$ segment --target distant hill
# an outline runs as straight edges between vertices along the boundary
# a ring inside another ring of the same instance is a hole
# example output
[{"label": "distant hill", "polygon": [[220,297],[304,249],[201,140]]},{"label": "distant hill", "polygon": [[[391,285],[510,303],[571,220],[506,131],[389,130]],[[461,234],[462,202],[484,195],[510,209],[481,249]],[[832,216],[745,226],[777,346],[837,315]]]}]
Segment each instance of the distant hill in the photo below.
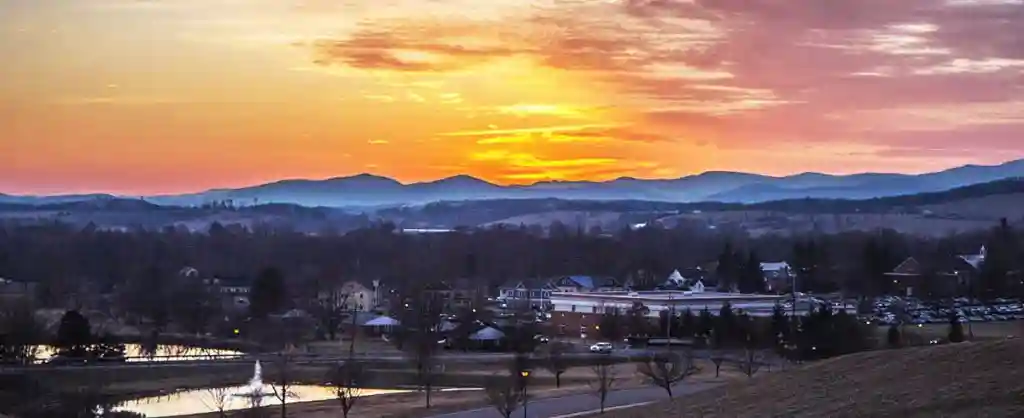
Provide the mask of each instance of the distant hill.
[{"label": "distant hill", "polygon": [[[640,179],[625,177],[603,182],[581,181],[563,182],[553,181],[524,185],[501,186],[469,176],[462,175],[428,182],[404,184],[390,178],[368,174],[322,180],[294,179],[235,189],[218,189],[192,194],[150,196],[145,199],[154,204],[170,206],[195,206],[210,202],[230,200],[237,205],[256,205],[264,203],[284,203],[315,207],[368,207],[414,205],[432,202],[507,199],[620,200],[662,201],[679,203],[709,201],[732,203],[754,203],[793,199],[864,199],[941,191],[968,185],[1024,176],[1024,159],[993,166],[964,166],[938,172],[917,175],[872,173],[839,176],[819,173],[807,173],[782,177],[730,172],[712,172],[672,179]],[[0,203],[44,204],[112,197],[108,195],[74,195],[70,196],[0,196]]]},{"label": "distant hill", "polygon": [[[521,225],[546,227],[557,221],[571,228],[589,230],[596,226],[605,231],[654,222],[669,227],[681,225],[703,228],[727,227],[756,234],[771,233],[785,234],[806,231],[833,232],[890,228],[912,234],[930,235],[987,228],[1003,216],[1015,223],[1024,220],[1024,177],[979,184],[938,192],[859,200],[845,199],[796,199],[748,204],[717,202],[680,203],[639,200],[577,200],[546,198],[532,199],[453,200],[414,205],[368,208],[359,210],[325,207],[312,207],[286,203],[263,203],[253,206],[230,207],[211,205],[196,207],[159,205],[145,200],[104,197],[80,201],[61,201],[46,204],[0,203],[0,221],[34,222],[56,220],[78,225],[92,224],[113,228],[158,228],[173,226],[205,231],[213,222],[251,226],[261,224],[285,226],[301,232],[345,231],[382,221],[391,222],[402,228],[447,228],[504,225],[516,227]],[[365,179],[374,183],[380,179]]]},{"label": "distant hill", "polygon": [[868,199],[880,197],[936,192],[974,184],[990,182],[1007,178],[1024,177],[1024,160],[1017,160],[994,166],[980,166],[974,165],[964,166],[938,172],[915,175],[893,174],[861,174],[845,176],[830,176],[818,173],[810,173],[746,185],[730,190],[708,196],[706,200],[746,203],[808,198],[823,199]]},{"label": "distant hill", "polygon": [[867,418],[931,418],[1024,417],[1024,369],[1017,367],[1024,344],[1024,339],[1010,339],[991,342],[972,342],[895,350],[883,350],[855,354],[755,376],[749,380],[741,380],[692,396],[680,397],[674,402],[665,402],[611,412],[602,415],[609,418],[661,418],[676,417],[743,418],[779,417],[796,418]]}]

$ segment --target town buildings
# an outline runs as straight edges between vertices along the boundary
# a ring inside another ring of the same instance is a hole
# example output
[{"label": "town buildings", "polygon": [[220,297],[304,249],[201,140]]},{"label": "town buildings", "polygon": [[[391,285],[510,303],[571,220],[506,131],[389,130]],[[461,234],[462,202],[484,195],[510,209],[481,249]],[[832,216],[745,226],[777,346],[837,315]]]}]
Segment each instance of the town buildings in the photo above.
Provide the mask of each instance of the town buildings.
[{"label": "town buildings", "polygon": [[656,319],[664,312],[682,312],[688,309],[695,313],[707,309],[715,314],[727,303],[739,312],[757,316],[771,315],[775,306],[788,300],[790,295],[772,295],[727,293],[706,291],[702,283],[697,281],[688,291],[666,290],[633,292],[629,291],[614,291],[585,293],[575,292],[553,292],[549,300],[552,306],[551,319],[556,333],[567,336],[584,335],[596,335],[602,315],[616,311],[620,313],[633,312],[639,308],[650,319]]},{"label": "town buildings", "polygon": [[499,287],[498,299],[506,303],[527,303],[537,309],[551,309],[551,297],[554,292],[571,293],[608,292],[624,290],[623,286],[615,279],[610,277],[599,277],[580,275],[573,275],[550,278],[538,278],[509,281]]}]

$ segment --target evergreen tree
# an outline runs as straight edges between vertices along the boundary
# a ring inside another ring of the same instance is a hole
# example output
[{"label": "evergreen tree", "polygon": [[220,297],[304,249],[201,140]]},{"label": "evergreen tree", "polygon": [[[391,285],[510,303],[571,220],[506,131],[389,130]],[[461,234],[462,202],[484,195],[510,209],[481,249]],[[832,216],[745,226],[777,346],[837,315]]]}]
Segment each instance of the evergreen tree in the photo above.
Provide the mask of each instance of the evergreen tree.
[{"label": "evergreen tree", "polygon": [[697,322],[697,318],[688,307],[682,314],[679,321],[679,335],[685,337],[693,337],[698,332]]},{"label": "evergreen tree", "polygon": [[718,282],[718,287],[729,292],[734,288],[739,286],[738,282],[740,269],[739,254],[734,249],[731,242],[727,242],[723,250],[718,259],[718,264],[715,272]]},{"label": "evergreen tree", "polygon": [[71,357],[85,357],[91,344],[91,326],[89,320],[76,310],[71,310],[66,312],[61,318],[57,332],[57,346],[61,354]]},{"label": "evergreen tree", "polygon": [[283,309],[287,300],[285,279],[281,271],[276,268],[271,267],[263,270],[254,282],[251,289],[249,310],[251,316],[255,318],[263,318],[272,313],[277,312]]},{"label": "evergreen tree", "polygon": [[773,341],[777,343],[788,340],[790,329],[789,321],[784,308],[781,304],[776,304],[773,308],[773,312],[771,318],[771,329]]},{"label": "evergreen tree", "polygon": [[738,341],[740,336],[736,315],[730,303],[727,302],[723,304],[715,321],[714,333],[716,337],[727,343]]},{"label": "evergreen tree", "polygon": [[713,331],[715,327],[716,322],[714,317],[711,313],[709,309],[706,307],[701,311],[697,321],[697,335],[702,337],[706,337],[710,335]]},{"label": "evergreen tree", "polygon": [[895,255],[890,245],[883,238],[871,238],[866,245],[864,249],[864,258],[865,276],[869,279],[864,289],[866,294],[871,295],[879,295],[890,294],[894,291],[894,287],[891,281],[887,278],[885,274],[891,271],[897,265],[898,261],[894,261]]},{"label": "evergreen tree", "polygon": [[948,335],[948,340],[952,343],[959,343],[964,341],[965,339],[963,327],[957,316],[951,314],[950,323],[950,329]]},{"label": "evergreen tree", "polygon": [[898,326],[894,324],[889,327],[887,334],[887,343],[890,348],[897,348],[901,346],[901,334]]},{"label": "evergreen tree", "polygon": [[750,252],[746,260],[742,263],[739,278],[739,289],[741,293],[763,293],[765,290],[765,282],[763,270],[761,268],[761,261],[755,252]]}]

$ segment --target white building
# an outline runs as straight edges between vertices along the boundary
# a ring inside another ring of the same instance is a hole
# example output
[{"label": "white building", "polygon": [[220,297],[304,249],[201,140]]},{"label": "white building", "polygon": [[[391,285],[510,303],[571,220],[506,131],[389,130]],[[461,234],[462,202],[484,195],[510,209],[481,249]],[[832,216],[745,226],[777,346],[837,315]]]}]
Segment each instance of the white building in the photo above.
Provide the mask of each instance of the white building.
[{"label": "white building", "polygon": [[770,295],[706,292],[701,285],[693,291],[610,292],[600,293],[577,293],[555,292],[551,294],[551,302],[555,313],[554,317],[565,316],[558,313],[597,314],[603,314],[615,308],[622,312],[628,311],[638,304],[642,304],[647,309],[649,317],[658,317],[662,311],[673,311],[680,312],[689,309],[695,313],[706,308],[716,314],[728,302],[735,310],[745,312],[751,315],[766,316],[771,314],[776,304],[789,300],[790,295]]}]

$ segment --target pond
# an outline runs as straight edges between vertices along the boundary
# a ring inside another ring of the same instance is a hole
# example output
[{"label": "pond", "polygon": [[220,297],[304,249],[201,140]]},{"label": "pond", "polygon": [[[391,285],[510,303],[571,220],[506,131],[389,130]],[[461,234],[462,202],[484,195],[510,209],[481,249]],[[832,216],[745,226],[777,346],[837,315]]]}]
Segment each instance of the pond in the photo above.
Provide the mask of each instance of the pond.
[{"label": "pond", "polygon": [[[141,413],[148,417],[167,417],[181,415],[207,413],[219,411],[218,405],[223,401],[225,411],[250,408],[252,389],[249,385],[238,386],[185,391],[168,395],[149,397],[125,402],[115,410]],[[289,404],[335,399],[334,388],[325,386],[305,385],[289,386],[289,394],[286,398]],[[262,406],[280,405],[280,400],[275,396],[272,388],[268,384],[263,390],[261,401]],[[410,392],[410,390],[394,389],[364,389],[360,396],[370,396]]]},{"label": "pond", "polygon": [[[149,417],[162,417],[244,409],[256,406],[270,406],[279,405],[283,402],[277,395],[282,388],[265,384],[262,379],[262,367],[259,361],[255,361],[253,375],[247,385],[243,385],[183,391],[167,395],[147,397],[125,402],[116,410],[139,413]],[[289,404],[336,399],[335,388],[331,386],[309,385],[288,386],[284,402]],[[359,397],[411,392],[407,389],[367,389],[360,390]],[[461,388],[447,388],[439,391],[477,390]]]},{"label": "pond", "polygon": [[[164,361],[175,361],[192,359],[213,358],[211,357],[224,358],[241,357],[243,353],[231,350],[200,348],[180,345],[157,345],[154,351],[147,353],[141,344],[125,344],[125,351],[126,361],[133,362]],[[36,363],[43,363],[51,359],[57,352],[57,348],[50,346],[38,346],[36,354]]]}]

